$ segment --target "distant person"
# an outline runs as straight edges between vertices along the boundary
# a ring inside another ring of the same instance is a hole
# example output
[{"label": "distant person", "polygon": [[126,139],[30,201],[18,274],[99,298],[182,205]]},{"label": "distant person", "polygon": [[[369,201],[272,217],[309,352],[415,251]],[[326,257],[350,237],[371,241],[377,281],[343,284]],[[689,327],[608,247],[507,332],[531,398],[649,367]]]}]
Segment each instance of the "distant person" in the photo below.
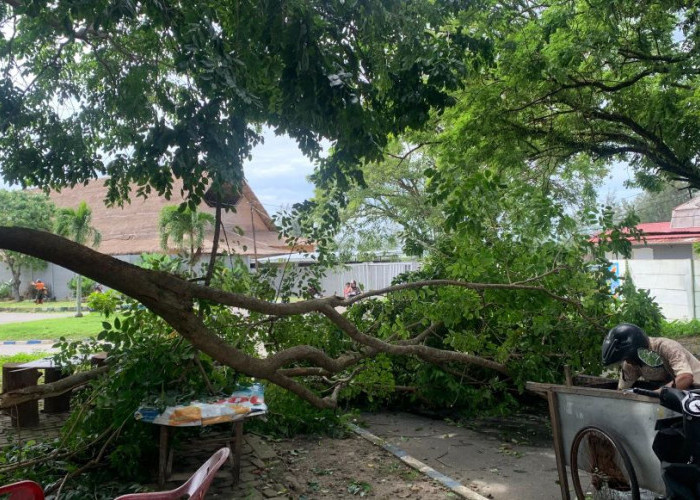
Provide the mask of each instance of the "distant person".
[{"label": "distant person", "polygon": [[349,298],[352,291],[351,284],[350,282],[346,282],[343,290],[343,294],[345,298]]},{"label": "distant person", "polygon": [[348,298],[356,296],[360,294],[361,292],[355,280],[354,280],[350,282],[350,287],[349,292],[347,296]]},{"label": "distant person", "polygon": [[96,282],[93,288],[93,291],[97,293],[101,293],[103,292],[103,288],[101,284],[97,283]]},{"label": "distant person", "polygon": [[35,304],[43,304],[43,301],[47,293],[47,288],[45,284],[41,280],[37,280],[34,284],[35,294]]}]

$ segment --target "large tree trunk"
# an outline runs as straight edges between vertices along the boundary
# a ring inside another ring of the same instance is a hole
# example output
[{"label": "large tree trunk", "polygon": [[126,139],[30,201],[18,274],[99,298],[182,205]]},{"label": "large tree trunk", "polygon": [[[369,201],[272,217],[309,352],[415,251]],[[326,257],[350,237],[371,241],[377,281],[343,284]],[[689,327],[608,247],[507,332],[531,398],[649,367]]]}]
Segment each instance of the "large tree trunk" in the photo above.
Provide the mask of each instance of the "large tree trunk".
[{"label": "large tree trunk", "polygon": [[12,276],[11,286],[14,300],[19,302],[23,300],[21,293],[21,268],[12,257],[8,256],[6,260],[7,265],[10,271]]}]

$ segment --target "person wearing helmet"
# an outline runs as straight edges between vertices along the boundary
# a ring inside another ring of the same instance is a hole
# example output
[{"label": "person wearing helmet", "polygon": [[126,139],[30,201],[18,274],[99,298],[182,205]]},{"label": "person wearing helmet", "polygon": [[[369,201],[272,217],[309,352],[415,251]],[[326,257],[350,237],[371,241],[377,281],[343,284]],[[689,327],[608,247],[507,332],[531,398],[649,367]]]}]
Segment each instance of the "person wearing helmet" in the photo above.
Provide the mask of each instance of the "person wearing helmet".
[{"label": "person wearing helmet", "polygon": [[[653,382],[660,382],[672,387],[684,390],[696,386],[700,386],[700,361],[679,343],[671,339],[659,337],[648,337],[640,327],[627,323],[623,323],[610,330],[603,341],[602,350],[602,359],[604,367],[622,362],[618,389],[629,389],[639,378]],[[658,355],[659,363],[649,363],[644,361],[645,354],[650,351]]]}]

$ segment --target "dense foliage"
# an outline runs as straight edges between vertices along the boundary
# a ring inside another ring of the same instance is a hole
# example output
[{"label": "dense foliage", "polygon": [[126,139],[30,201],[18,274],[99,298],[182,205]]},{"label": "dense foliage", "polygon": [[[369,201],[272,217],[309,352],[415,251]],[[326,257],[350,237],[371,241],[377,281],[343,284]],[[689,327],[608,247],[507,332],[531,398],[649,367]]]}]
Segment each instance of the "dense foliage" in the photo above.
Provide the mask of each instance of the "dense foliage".
[{"label": "dense foliage", "polygon": [[[403,225],[408,249],[427,248],[424,268],[385,292],[348,299],[329,297],[301,301],[322,271],[255,280],[241,263],[211,270],[204,281],[166,257],[148,257],[149,269],[140,269],[61,238],[18,227],[0,227],[0,246],[54,262],[130,296],[124,317],[107,323],[92,347],[65,343],[64,358],[82,349],[106,349],[110,354],[111,376],[95,378],[66,430],[66,444],[81,462],[106,458],[122,477],[140,474],[131,459],[153,454],[148,428],[133,422],[132,411],[144,401],[163,406],[203,392],[229,391],[234,383],[252,377],[269,381],[275,424],[287,432],[322,429],[338,420],[334,410],[348,402],[384,402],[406,392],[414,403],[439,408],[455,406],[498,411],[516,403],[526,380],[560,381],[563,365],[596,374],[602,334],[621,319],[658,325],[659,313],[651,298],[627,285],[613,298],[605,251],[628,255],[635,217],[616,222],[608,209],[599,214],[593,205],[595,184],[610,160],[630,160],[643,184],[657,173],[698,186],[695,72],[697,9],[682,2],[570,1],[533,6],[528,2],[468,2],[409,0],[246,2],[206,1],[180,4],[119,2],[97,6],[71,0],[42,4],[12,0],[1,5],[0,168],[7,181],[49,189],[75,184],[108,173],[109,203],[154,193],[168,196],[178,178],[191,209],[203,198],[208,182],[214,187],[214,206],[224,183],[241,184],[242,163],[258,140],[261,123],[289,134],[320,166],[313,177],[323,194],[318,215],[293,224],[309,203],[282,220],[292,237],[313,235],[323,242],[351,183],[362,183],[362,165],[381,161],[391,136],[418,129],[404,141],[423,145],[426,156],[406,162],[407,178],[419,186],[418,204],[395,206],[423,219]],[[90,302],[111,313],[121,298],[107,294]],[[378,162],[375,189],[405,178],[383,175]],[[596,242],[579,229],[593,225],[604,230]],[[332,142],[330,157],[320,159],[320,140]],[[73,465],[53,462],[60,475]]]},{"label": "dense foliage", "polygon": [[[16,191],[0,190],[0,205],[3,209],[0,213],[0,225],[28,227],[45,230],[50,230],[52,226],[52,216],[55,208],[45,195]],[[20,253],[6,250],[0,250],[0,263],[5,264],[12,274],[12,278],[10,282],[12,297],[18,301],[23,299],[21,278],[23,270],[42,269],[46,267],[46,262]]]},{"label": "dense foliage", "polygon": [[614,161],[626,161],[632,166],[638,182],[644,186],[658,184],[659,180],[678,180],[697,188],[700,184],[700,170],[696,153],[700,139],[697,123],[698,5],[684,1],[588,0],[559,1],[536,5],[532,2],[486,0],[464,10],[457,21],[491,42],[491,57],[469,73],[453,113],[455,125],[446,131],[461,151],[467,152],[472,162],[514,167],[528,180],[556,185],[560,178],[588,172]]},{"label": "dense foliage", "polygon": [[333,155],[323,163],[316,180],[330,189],[346,187],[348,177],[358,176],[357,162],[379,157],[387,135],[423,125],[432,108],[441,109],[453,102],[447,91],[459,85],[464,50],[480,51],[480,43],[460,30],[441,30],[457,6],[454,2],[411,0],[253,2],[203,1],[175,4],[156,2],[125,2],[92,4],[63,0],[44,5],[20,1],[5,1],[0,8],[2,84],[0,88],[0,152],[3,176],[10,182],[56,188],[108,173],[110,202],[129,198],[135,181],[137,194],[170,193],[174,176],[183,180],[186,195],[196,207],[210,178],[217,188],[223,182],[240,183],[243,162],[261,139],[257,125],[265,123],[297,140],[303,152],[318,159],[323,138],[333,142]]}]

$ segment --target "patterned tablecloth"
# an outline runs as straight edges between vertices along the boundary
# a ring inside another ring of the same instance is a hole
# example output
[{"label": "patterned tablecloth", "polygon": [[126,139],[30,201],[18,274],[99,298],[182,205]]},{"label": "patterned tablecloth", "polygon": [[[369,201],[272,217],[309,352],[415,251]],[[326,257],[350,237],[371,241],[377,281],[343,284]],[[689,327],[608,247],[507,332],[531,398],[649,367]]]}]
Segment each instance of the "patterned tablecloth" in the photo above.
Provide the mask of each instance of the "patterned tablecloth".
[{"label": "patterned tablecloth", "polygon": [[133,416],[137,419],[146,422],[161,425],[182,427],[187,426],[203,426],[234,421],[264,413],[268,410],[264,400],[264,388],[260,383],[236,389],[229,397],[200,401],[193,401],[188,404],[168,407],[161,411],[157,408],[145,406],[138,409]]}]

